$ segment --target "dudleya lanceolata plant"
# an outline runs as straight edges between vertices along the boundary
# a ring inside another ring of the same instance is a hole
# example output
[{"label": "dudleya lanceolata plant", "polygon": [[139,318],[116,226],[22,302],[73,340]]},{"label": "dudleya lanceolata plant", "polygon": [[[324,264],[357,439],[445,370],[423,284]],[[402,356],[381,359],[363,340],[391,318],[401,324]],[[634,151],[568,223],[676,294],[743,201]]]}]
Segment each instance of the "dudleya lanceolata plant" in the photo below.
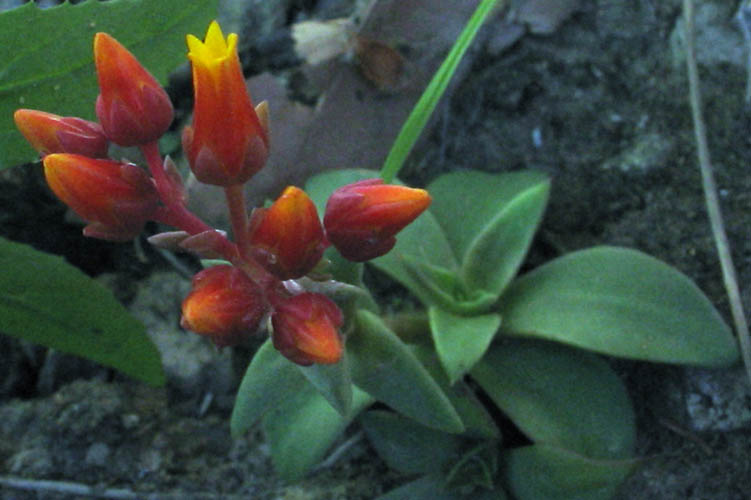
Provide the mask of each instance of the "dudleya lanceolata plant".
[{"label": "dudleya lanceolata plant", "polygon": [[[278,471],[287,478],[299,478],[320,461],[353,419],[358,418],[377,453],[410,481],[381,499],[490,498],[548,499],[609,498],[634,467],[635,416],[623,384],[600,354],[638,360],[706,366],[731,365],[739,356],[730,330],[705,296],[688,278],[652,257],[624,248],[598,247],[563,256],[517,277],[547,204],[550,181],[544,174],[528,171],[502,174],[462,171],[440,176],[423,191],[374,181],[375,173],[361,170],[332,171],[312,178],[304,191],[290,186],[273,204],[246,217],[241,188],[264,163],[270,144],[266,106],[251,107],[237,62],[235,35],[225,38],[213,23],[204,41],[188,37],[197,103],[193,123],[183,135],[184,149],[197,180],[225,188],[234,240],[207,226],[185,208],[185,196],[173,163],[160,157],[155,142],[171,122],[171,107],[161,89],[129,54],[106,34],[97,35],[94,48],[103,93],[96,103],[100,124],[23,110],[15,115],[20,129],[43,156],[46,177],[54,192],[88,222],[85,235],[121,240],[134,238],[147,220],[161,221],[181,230],[152,238],[156,244],[175,245],[224,262],[200,272],[183,304],[183,325],[223,346],[236,344],[255,332],[262,318],[270,315],[271,337],[255,354],[240,386],[231,420],[232,432],[239,436],[261,420]],[[363,285],[363,260],[405,286],[423,305],[408,311],[383,311]],[[103,159],[108,141],[141,147],[151,175],[135,165]]]}]

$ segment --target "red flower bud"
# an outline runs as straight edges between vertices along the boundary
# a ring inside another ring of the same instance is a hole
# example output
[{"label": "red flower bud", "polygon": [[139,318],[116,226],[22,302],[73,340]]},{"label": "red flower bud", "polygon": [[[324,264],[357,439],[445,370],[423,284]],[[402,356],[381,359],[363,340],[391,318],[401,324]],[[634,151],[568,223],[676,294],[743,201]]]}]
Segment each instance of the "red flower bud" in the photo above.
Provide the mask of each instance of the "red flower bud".
[{"label": "red flower bud", "polygon": [[130,146],[143,145],[157,140],[165,133],[173,119],[173,107],[166,93],[155,78],[148,72],[128,50],[108,34],[99,32],[94,37],[94,55],[100,90],[96,103],[96,113],[105,133],[110,140],[122,146]]},{"label": "red flower bud", "polygon": [[250,239],[252,246],[253,256],[270,272],[283,280],[299,278],[311,271],[320,260],[327,245],[320,220],[315,206],[305,192],[295,186],[289,186],[269,208],[259,208],[253,211],[250,223]]},{"label": "red flower bud", "polygon": [[208,337],[219,347],[237,345],[249,336],[255,333],[261,320],[266,312],[267,306],[262,292],[259,286],[238,268],[228,265],[217,265],[203,270],[195,275],[192,281],[192,289],[182,304],[181,326],[194,332]]},{"label": "red flower bud", "polygon": [[427,191],[398,185],[385,185],[381,179],[368,179],[341,187],[332,194],[327,203],[324,221],[327,238],[345,258],[355,261],[366,261],[383,255],[392,249],[396,242],[395,235],[420,215],[430,204],[431,198]]},{"label": "red flower bud", "polygon": [[276,305],[271,318],[273,327],[272,339],[274,347],[283,355],[295,363],[305,366],[315,363],[326,364],[334,364],[340,360],[342,353],[342,344],[338,331],[343,321],[342,314],[337,305],[324,295],[313,293],[303,293],[289,298]]},{"label": "red flower bud", "polygon": [[192,127],[185,127],[183,134],[183,147],[186,152],[192,170],[199,181],[209,184],[223,186],[242,184],[264,166],[268,155],[268,141],[267,134],[254,108],[247,89],[237,53],[237,34],[231,34],[225,39],[218,24],[215,20],[209,27],[204,42],[191,35],[186,38],[192,67],[195,102]]},{"label": "red flower bud", "polygon": [[80,155],[62,153],[46,155],[43,160],[45,176],[49,186],[58,197],[84,219],[92,223],[83,230],[85,235],[101,238],[120,241],[134,238],[141,230],[146,221],[150,219],[158,207],[159,201],[158,195],[151,179],[147,173],[136,165],[101,159],[94,159]]},{"label": "red flower bud", "polygon": [[99,124],[76,117],[64,117],[40,111],[27,109],[17,109],[14,114],[14,122],[31,146],[43,155],[54,153],[72,153],[97,158],[103,158],[107,156],[108,148],[108,142]]}]

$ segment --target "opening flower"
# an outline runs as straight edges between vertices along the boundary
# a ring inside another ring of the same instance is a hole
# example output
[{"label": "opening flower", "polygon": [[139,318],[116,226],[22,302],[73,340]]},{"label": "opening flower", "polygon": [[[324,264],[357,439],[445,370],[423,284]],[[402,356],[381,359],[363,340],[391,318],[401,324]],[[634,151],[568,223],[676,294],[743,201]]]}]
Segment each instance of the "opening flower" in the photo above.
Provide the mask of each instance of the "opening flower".
[{"label": "opening flower", "polygon": [[225,39],[218,24],[215,20],[210,26],[203,42],[194,36],[187,35],[188,56],[192,64],[193,81],[195,102],[192,126],[186,127],[183,133],[183,146],[194,174],[199,181],[209,184],[224,186],[242,184],[263,167],[268,155],[268,141],[267,132],[254,108],[247,90],[237,51],[237,34],[231,34]]}]

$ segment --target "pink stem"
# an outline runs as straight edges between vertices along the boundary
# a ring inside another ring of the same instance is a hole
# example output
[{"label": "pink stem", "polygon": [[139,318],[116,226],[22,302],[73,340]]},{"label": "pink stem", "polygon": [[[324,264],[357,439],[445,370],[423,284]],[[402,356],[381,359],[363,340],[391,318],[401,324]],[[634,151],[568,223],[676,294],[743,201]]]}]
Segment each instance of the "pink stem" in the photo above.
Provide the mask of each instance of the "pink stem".
[{"label": "pink stem", "polygon": [[233,235],[236,242],[242,255],[245,256],[250,256],[250,246],[248,230],[248,218],[243,187],[242,183],[225,187],[225,193],[227,200]]},{"label": "pink stem", "polygon": [[[172,182],[166,173],[163,160],[159,152],[157,142],[153,142],[140,147],[145,158],[155,182],[158,193],[164,205],[157,213],[153,220],[175,227],[193,235],[216,230],[208,225],[185,207],[181,200],[176,199],[174,195],[181,191],[173,186]],[[225,259],[232,261],[236,260],[238,255],[238,248],[235,244],[220,234],[218,248],[214,249],[223,255]]]}]

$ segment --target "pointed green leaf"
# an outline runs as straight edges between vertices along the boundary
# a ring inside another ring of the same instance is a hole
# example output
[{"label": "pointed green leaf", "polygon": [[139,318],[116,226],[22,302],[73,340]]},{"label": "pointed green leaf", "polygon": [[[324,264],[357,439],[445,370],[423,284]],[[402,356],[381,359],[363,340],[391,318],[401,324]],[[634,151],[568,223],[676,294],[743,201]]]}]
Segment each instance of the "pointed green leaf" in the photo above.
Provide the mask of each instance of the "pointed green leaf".
[{"label": "pointed green leaf", "polygon": [[0,302],[0,332],[95,361],[153,385],[163,385],[165,381],[160,355],[141,324],[119,303],[108,289],[59,257],[40,252],[27,245],[16,243],[0,238]]},{"label": "pointed green leaf", "polygon": [[463,380],[459,380],[451,384],[432,347],[428,347],[424,345],[412,345],[413,352],[447,396],[459,415],[465,427],[465,435],[485,440],[500,440],[500,432],[496,426],[493,418],[477,397],[474,390]]},{"label": "pointed green leaf", "polygon": [[[448,278],[456,272],[457,262],[448,244],[443,231],[430,210],[427,210],[397,235],[397,243],[390,252],[369,262],[374,266],[405,286],[426,304],[431,304],[441,300],[432,288],[438,289],[447,295],[451,302],[457,290],[443,288],[457,283],[455,278]],[[415,278],[415,271],[409,265],[419,261],[423,266],[419,270],[423,275],[423,282]]]},{"label": "pointed green leaf", "polygon": [[443,175],[430,184],[428,189],[434,199],[431,209],[444,231],[456,255],[462,264],[462,278],[467,291],[479,289],[490,292],[497,297],[517,272],[527,252],[546,205],[551,181],[543,174],[532,170],[499,174],[493,174],[469,170],[464,170]]},{"label": "pointed green leaf", "polygon": [[558,258],[514,281],[500,300],[498,310],[504,318],[503,333],[548,339],[615,356],[661,362],[716,366],[725,366],[736,362],[739,354],[735,340],[729,328],[707,298],[689,278],[661,261],[634,250],[612,247],[595,247]]},{"label": "pointed green leaf", "polygon": [[629,397],[621,381],[604,360],[593,354],[569,348],[564,345],[546,342],[518,340],[492,346],[482,360],[476,364],[471,374],[493,401],[532,441],[570,450],[591,458],[627,458],[633,453],[635,438],[635,418]]},{"label": "pointed green leaf", "polygon": [[343,416],[348,416],[352,406],[353,390],[347,361],[348,357],[345,352],[340,361],[332,365],[325,365],[315,364],[307,367],[299,366],[298,368],[308,380],[329,403],[338,412]]},{"label": "pointed green leaf", "polygon": [[188,2],[181,0],[113,0],[106,2],[91,0],[75,5],[66,3],[54,8],[40,9],[32,2],[0,14],[0,168],[36,160],[38,156],[25,141],[14,125],[13,113],[18,107],[37,109],[63,115],[71,115],[94,119],[94,103],[98,90],[93,61],[93,36],[100,31],[108,32],[134,53],[148,70],[162,83],[166,83],[167,75],[180,64],[186,62],[185,35],[191,33],[202,38],[210,22],[216,15],[217,0],[199,0]]},{"label": "pointed green leaf", "polygon": [[361,309],[356,316],[356,330],[348,337],[346,346],[350,359],[351,372],[354,383],[380,401],[406,416],[416,420],[426,426],[452,433],[462,432],[464,428],[460,418],[444,393],[409,349],[376,315]]},{"label": "pointed green leaf", "polygon": [[466,451],[446,475],[446,484],[449,489],[456,489],[461,491],[469,488],[473,489],[478,486],[488,490],[492,490],[499,467],[499,450],[498,443],[491,441],[485,441]]},{"label": "pointed green leaf", "polygon": [[391,468],[406,474],[435,473],[439,472],[451,462],[459,459],[463,439],[456,435],[443,432],[423,426],[412,420],[392,412],[380,410],[372,410],[365,413],[360,417],[360,421],[369,440],[379,455],[387,464]]},{"label": "pointed green leaf", "polygon": [[373,402],[372,398],[359,389],[354,388],[352,410],[346,418],[340,415],[331,406],[310,384],[304,384],[295,391],[285,395],[284,399],[275,404],[263,418],[263,428],[271,447],[272,461],[279,475],[288,480],[298,480],[323,458],[327,451],[356,415]]},{"label": "pointed green leaf", "polygon": [[293,363],[282,356],[273,346],[269,338],[259,349],[255,354],[244,376],[237,393],[230,423],[232,435],[236,437],[244,433],[251,427],[265,414],[277,405],[302,389],[308,387],[315,392],[311,385]]},{"label": "pointed green leaf", "polygon": [[505,477],[509,490],[517,500],[609,500],[614,497],[619,487],[638,464],[637,460],[594,459],[549,445],[536,444],[507,451]]},{"label": "pointed green leaf", "polygon": [[407,274],[403,275],[401,280],[424,304],[439,307],[458,314],[471,315],[480,314],[486,311],[497,302],[498,296],[479,289],[466,291],[455,272],[431,265],[422,260],[408,254],[402,254],[402,268]]},{"label": "pointed green leaf", "polygon": [[501,316],[497,314],[489,314],[474,316],[458,316],[439,308],[431,307],[429,311],[430,326],[436,350],[451,383],[455,382],[474,366],[477,361],[483,356],[501,324]]},{"label": "pointed green leaf", "polygon": [[399,487],[377,498],[376,500],[506,500],[508,498],[503,490],[499,488],[490,491],[482,488],[477,488],[466,494],[459,491],[448,490],[445,486],[445,478],[438,475],[427,475]]},{"label": "pointed green leaf", "polygon": [[441,476],[436,474],[422,477],[401,486],[383,495],[379,496],[376,500],[464,500],[463,496],[457,493],[446,490],[444,486],[444,480]]}]

